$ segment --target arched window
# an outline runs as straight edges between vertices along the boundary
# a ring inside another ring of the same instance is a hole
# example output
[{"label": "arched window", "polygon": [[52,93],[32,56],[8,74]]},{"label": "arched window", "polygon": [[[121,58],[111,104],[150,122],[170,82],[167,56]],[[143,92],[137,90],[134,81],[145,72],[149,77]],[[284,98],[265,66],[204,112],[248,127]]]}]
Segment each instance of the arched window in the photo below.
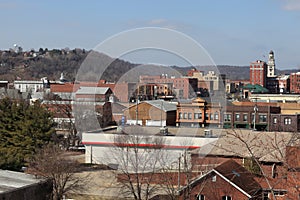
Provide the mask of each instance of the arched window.
[{"label": "arched window", "polygon": [[277,117],[274,117],[273,119],[273,123],[276,124],[277,124]]},{"label": "arched window", "polygon": [[285,118],[284,119],[284,124],[286,125],[290,125],[291,123],[291,118],[287,118],[289,117]]}]

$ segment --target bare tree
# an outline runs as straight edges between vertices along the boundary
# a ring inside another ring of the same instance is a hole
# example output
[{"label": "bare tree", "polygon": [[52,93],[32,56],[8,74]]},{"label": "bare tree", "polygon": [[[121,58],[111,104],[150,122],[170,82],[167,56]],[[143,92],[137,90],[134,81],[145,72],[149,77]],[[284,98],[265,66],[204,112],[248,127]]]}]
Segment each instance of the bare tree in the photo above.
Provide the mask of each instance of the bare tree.
[{"label": "bare tree", "polygon": [[[128,135],[124,134],[115,136],[114,141],[116,145],[112,149],[110,157],[118,164],[118,169],[120,173],[117,177],[122,185],[122,190],[123,194],[133,197],[136,200],[147,200],[153,195],[154,195],[158,188],[158,184],[152,184],[155,179],[155,174],[161,169],[160,162],[163,156],[164,150],[164,141],[162,137],[156,136]],[[145,148],[143,147],[148,146]]]},{"label": "bare tree", "polygon": [[76,161],[66,158],[65,152],[58,147],[54,145],[47,145],[37,153],[29,163],[28,173],[35,174],[47,178],[51,179],[53,182],[53,199],[57,200],[62,199],[64,195],[68,192],[72,191],[76,193],[86,188],[89,178],[87,177],[79,177],[74,174],[79,171],[79,165]]},{"label": "bare tree", "polygon": [[[273,199],[278,199],[274,191],[275,191],[274,186],[279,183],[282,183],[288,185],[287,187],[291,188],[295,188],[293,193],[296,191],[300,191],[296,180],[293,185],[293,177],[297,177],[297,169],[295,174],[293,168],[287,161],[287,156],[293,155],[286,153],[287,146],[293,145],[299,148],[299,137],[298,133],[270,132],[257,132],[236,130],[227,131],[227,145],[223,145],[217,144],[215,147],[224,151],[230,152],[244,159],[244,165],[249,171],[262,177],[262,179],[266,182],[269,191]],[[271,170],[263,163],[274,163]],[[276,165],[279,169],[276,169]],[[287,180],[290,176],[290,178],[287,182]]]},{"label": "bare tree", "polygon": [[61,130],[64,132],[63,137],[59,139],[59,143],[66,149],[69,149],[70,145],[72,147],[76,145],[76,143],[79,143],[80,137],[79,139],[78,133],[75,122],[74,112],[73,111],[73,107],[71,101],[62,101],[62,100],[58,95],[51,93],[46,93],[43,98],[47,100],[48,101],[44,101],[44,105],[46,106],[48,110],[52,111],[55,118],[57,119],[56,122]]}]

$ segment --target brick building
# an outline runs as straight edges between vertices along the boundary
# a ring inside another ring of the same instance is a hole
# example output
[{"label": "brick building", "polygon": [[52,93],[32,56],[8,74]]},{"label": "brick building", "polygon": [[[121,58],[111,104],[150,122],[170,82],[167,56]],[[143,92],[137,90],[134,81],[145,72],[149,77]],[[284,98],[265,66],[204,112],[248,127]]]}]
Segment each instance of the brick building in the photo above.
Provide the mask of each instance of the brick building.
[{"label": "brick building", "polygon": [[262,199],[262,190],[260,184],[255,180],[255,176],[248,171],[238,163],[232,160],[229,160],[214,168],[204,175],[200,176],[194,180],[188,185],[181,189],[179,199],[182,200],[186,199],[209,200],[214,200],[218,199],[227,200],[237,199],[241,200],[256,199]]},{"label": "brick building", "polygon": [[188,102],[180,102],[177,104],[176,125],[177,126],[203,127],[208,125],[215,126],[219,126],[221,123],[221,111],[222,107],[220,103],[218,102],[208,102],[208,99],[206,99],[198,97]]},{"label": "brick building", "polygon": [[[295,143],[294,133],[255,132],[247,133],[247,131],[234,131],[229,134],[221,138],[215,143],[204,146],[191,152],[192,172],[198,172],[200,177],[209,173],[213,169],[225,162],[232,160],[244,167],[253,174],[255,175],[255,179],[260,185],[262,190],[261,192],[263,200],[269,200],[278,199],[297,199],[300,192],[298,187],[300,178],[299,163],[299,156],[300,150],[298,142]],[[226,190],[227,186],[223,186],[224,190]],[[236,200],[241,198],[232,198]],[[259,167],[256,163],[259,162]]]},{"label": "brick building", "polygon": [[203,71],[199,71],[195,69],[192,69],[187,72],[187,76],[193,78],[197,78],[198,80],[198,88],[205,88],[209,91],[213,91],[224,90],[225,86],[226,75],[224,74],[219,74],[214,71],[208,71],[207,75],[206,73],[205,75]]},{"label": "brick building", "polygon": [[267,65],[264,61],[258,60],[254,62],[251,62],[250,65],[250,84],[254,85],[257,84],[262,85],[260,86],[266,87],[267,83]]},{"label": "brick building", "polygon": [[173,77],[169,77],[165,74],[161,76],[141,76],[140,79],[140,83],[148,83],[167,84],[172,84],[173,89],[175,94],[178,99],[189,99],[196,96],[196,93],[198,89],[198,79],[196,78],[185,77],[179,78]]},{"label": "brick building", "polygon": [[270,131],[289,132],[299,132],[300,130],[300,114],[271,114],[270,119],[269,126],[270,124]]},{"label": "brick building", "polygon": [[226,128],[254,128],[258,130],[269,130],[268,124],[270,123],[270,114],[280,114],[280,108],[278,105],[277,107],[275,103],[266,103],[256,102],[258,103],[252,102],[236,102],[232,103],[229,103],[226,108],[226,111],[224,111],[223,116],[223,127]]},{"label": "brick building", "polygon": [[298,93],[299,95],[300,91],[300,72],[296,72],[298,73],[291,73],[290,76],[290,92],[293,93]]}]

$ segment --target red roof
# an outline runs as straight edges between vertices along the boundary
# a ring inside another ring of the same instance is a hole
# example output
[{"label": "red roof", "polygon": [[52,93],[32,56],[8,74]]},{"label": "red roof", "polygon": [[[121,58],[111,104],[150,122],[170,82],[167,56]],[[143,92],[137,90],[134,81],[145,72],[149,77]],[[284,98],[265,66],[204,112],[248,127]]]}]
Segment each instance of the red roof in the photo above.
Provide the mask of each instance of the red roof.
[{"label": "red roof", "polygon": [[73,83],[67,83],[63,84],[51,84],[50,87],[51,92],[66,92],[70,93],[75,92],[78,90],[79,86],[77,83],[76,85]]},{"label": "red roof", "polygon": [[102,83],[104,82],[100,80],[98,83],[92,82],[81,82],[74,84],[74,83],[56,84],[51,84],[50,87],[51,92],[63,92],[68,93],[77,92],[77,90],[81,87],[79,86],[92,87],[108,87],[112,90],[113,90],[116,84],[112,83]]}]

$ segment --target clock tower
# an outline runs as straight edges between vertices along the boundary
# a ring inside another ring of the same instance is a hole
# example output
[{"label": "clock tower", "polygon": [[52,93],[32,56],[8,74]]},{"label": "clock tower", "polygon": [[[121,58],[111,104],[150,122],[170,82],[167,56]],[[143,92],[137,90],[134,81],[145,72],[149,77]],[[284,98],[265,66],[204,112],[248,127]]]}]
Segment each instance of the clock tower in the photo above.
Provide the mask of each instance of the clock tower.
[{"label": "clock tower", "polygon": [[267,77],[275,77],[275,65],[274,52],[271,50],[269,54],[269,57],[267,65]]}]

